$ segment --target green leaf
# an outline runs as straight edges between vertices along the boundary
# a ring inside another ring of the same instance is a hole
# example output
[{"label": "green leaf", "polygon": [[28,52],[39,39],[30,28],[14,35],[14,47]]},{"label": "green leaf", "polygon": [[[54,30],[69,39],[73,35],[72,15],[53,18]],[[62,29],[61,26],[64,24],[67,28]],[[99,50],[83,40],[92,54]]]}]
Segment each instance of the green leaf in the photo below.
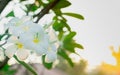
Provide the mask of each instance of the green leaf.
[{"label": "green leaf", "polygon": [[64,23],[63,22],[59,20],[55,20],[54,24],[53,25],[53,29],[56,31],[62,31],[64,26]]},{"label": "green leaf", "polygon": [[10,66],[7,64],[2,68],[2,70],[7,71],[8,71]]},{"label": "green leaf", "polygon": [[36,71],[32,68],[34,67],[32,67],[24,62],[25,61],[20,61],[17,57],[16,55],[12,56],[22,65],[32,73],[35,75],[37,75]]},{"label": "green leaf", "polygon": [[58,51],[58,55],[59,55],[65,59],[67,60],[67,61],[70,65],[72,68],[74,65],[74,64],[71,59],[65,51],[66,50],[61,49]]},{"label": "green leaf", "polygon": [[67,43],[68,42],[73,39],[73,38],[76,34],[76,32],[71,32],[67,35],[66,35],[63,42]]},{"label": "green leaf", "polygon": [[34,11],[38,9],[38,8],[34,3],[31,8],[31,11]]},{"label": "green leaf", "polygon": [[[9,29],[6,29],[4,34],[0,35],[0,42],[2,39],[3,38],[7,40],[11,35],[10,33],[9,35]],[[5,37],[7,38],[4,38]]]},{"label": "green leaf", "polygon": [[80,49],[84,49],[83,46],[77,43],[73,40],[70,41],[66,43],[66,42],[63,43],[63,47],[67,50],[71,52],[75,53],[75,49],[76,47]]},{"label": "green leaf", "polygon": [[76,43],[75,43],[73,45],[78,48],[83,49],[85,48],[80,44]]},{"label": "green leaf", "polygon": [[9,34],[9,29],[6,29],[5,32],[5,34]]},{"label": "green leaf", "polygon": [[14,16],[14,12],[12,10],[6,17],[12,16],[13,18]]},{"label": "green leaf", "polygon": [[58,16],[60,16],[62,12],[61,11],[60,9],[53,9],[54,13]]},{"label": "green leaf", "polygon": [[62,39],[64,32],[63,31],[59,31],[58,38],[60,41]]},{"label": "green leaf", "polygon": [[55,0],[48,0],[49,2],[53,2]]},{"label": "green leaf", "polygon": [[73,53],[75,53],[74,47],[75,48],[72,44],[68,42],[67,44],[64,43],[63,47],[67,50]]},{"label": "green leaf", "polygon": [[74,51],[75,46],[73,44],[73,38],[76,34],[76,32],[70,32],[69,34],[64,37],[63,43],[63,47],[67,50],[71,52],[75,53],[75,49]]},{"label": "green leaf", "polygon": [[75,42],[76,41],[72,38],[76,35],[76,32],[70,32],[69,34],[64,37],[63,42],[63,47],[67,50],[71,52],[75,53],[75,49],[76,47],[82,49],[83,49],[83,46]]},{"label": "green leaf", "polygon": [[25,1],[27,0],[20,0],[20,2]]},{"label": "green leaf", "polygon": [[69,31],[71,32],[71,28],[70,27],[66,22],[67,21],[62,20],[62,21],[64,25],[68,30]]},{"label": "green leaf", "polygon": [[63,13],[61,14],[69,16],[82,20],[84,20],[84,17],[82,15],[74,13]]},{"label": "green leaf", "polygon": [[37,10],[39,7],[34,4],[28,4],[30,5],[26,5],[26,6],[28,10],[28,12],[31,11],[33,12]]},{"label": "green leaf", "polygon": [[51,69],[53,64],[54,63],[46,63],[45,60],[45,55],[43,55],[42,58],[42,62],[44,66],[48,69]]},{"label": "green leaf", "polygon": [[0,42],[3,36],[1,34],[0,37]]},{"label": "green leaf", "polygon": [[58,4],[53,8],[55,9],[59,9],[67,7],[71,5],[71,3],[69,1],[65,0],[60,0]]},{"label": "green leaf", "polygon": [[11,69],[11,67],[7,64],[1,69],[0,70],[0,75],[13,75],[17,72],[16,71],[15,69]]},{"label": "green leaf", "polygon": [[71,30],[70,26],[65,22],[67,21],[61,20],[55,20],[55,22],[53,24],[53,29],[56,31],[62,31],[65,26],[68,30],[68,31],[72,31]]}]

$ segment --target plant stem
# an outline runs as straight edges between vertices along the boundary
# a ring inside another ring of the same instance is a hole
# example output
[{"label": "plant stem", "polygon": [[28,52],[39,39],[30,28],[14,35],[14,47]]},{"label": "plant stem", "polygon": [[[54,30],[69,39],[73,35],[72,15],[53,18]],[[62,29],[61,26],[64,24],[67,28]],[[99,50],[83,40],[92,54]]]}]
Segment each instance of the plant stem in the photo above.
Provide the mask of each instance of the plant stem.
[{"label": "plant stem", "polygon": [[35,23],[39,23],[38,22],[43,16],[49,12],[49,10],[53,8],[60,0],[54,0],[54,1],[50,3],[45,7],[36,15],[34,16],[38,16],[38,18]]},{"label": "plant stem", "polygon": [[32,75],[37,75],[37,74],[33,68],[29,65],[24,62],[25,61],[20,61],[17,57],[16,55],[12,56],[22,65],[32,73],[34,74]]}]

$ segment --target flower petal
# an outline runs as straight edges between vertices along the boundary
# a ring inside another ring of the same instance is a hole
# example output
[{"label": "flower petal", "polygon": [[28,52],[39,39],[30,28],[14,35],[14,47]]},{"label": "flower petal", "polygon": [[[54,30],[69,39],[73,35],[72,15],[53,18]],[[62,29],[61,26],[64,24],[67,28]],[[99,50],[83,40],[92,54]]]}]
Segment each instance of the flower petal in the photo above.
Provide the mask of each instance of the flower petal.
[{"label": "flower petal", "polygon": [[4,54],[3,50],[0,49],[0,61],[3,61],[5,57]]},{"label": "flower petal", "polygon": [[39,47],[35,49],[36,54],[38,55],[42,55],[47,54],[47,49],[46,49],[41,46],[39,46]]},{"label": "flower petal", "polygon": [[18,42],[18,38],[14,36],[12,36],[8,38],[7,42],[12,43],[16,43],[17,40]]},{"label": "flower petal", "polygon": [[53,62],[57,59],[57,55],[56,52],[51,51],[46,55],[45,60],[45,61],[49,63]]},{"label": "flower petal", "polygon": [[27,50],[23,49],[19,49],[16,54],[16,56],[19,58],[17,59],[24,60],[28,57],[29,53]]},{"label": "flower petal", "polygon": [[16,17],[12,18],[8,23],[8,24],[5,25],[5,29],[8,29],[9,28],[10,33],[11,33],[16,36],[18,36],[24,32],[21,28],[21,25],[22,27],[24,23],[30,20],[30,17],[26,16],[22,17],[21,19]]},{"label": "flower petal", "polygon": [[11,45],[10,47],[9,45],[5,51],[5,55],[9,57],[10,58],[15,54],[17,50],[14,45]]},{"label": "flower petal", "polygon": [[38,24],[34,23],[31,21],[27,21],[23,23],[21,24],[23,25],[19,26],[20,30],[24,33],[30,33],[34,35],[37,33],[41,34],[39,35],[44,35],[44,31],[42,27]]},{"label": "flower petal", "polygon": [[17,23],[20,19],[16,17],[14,18],[13,18],[6,24],[5,25],[4,29],[6,30],[11,27],[11,29],[14,25],[15,27],[16,21]]}]

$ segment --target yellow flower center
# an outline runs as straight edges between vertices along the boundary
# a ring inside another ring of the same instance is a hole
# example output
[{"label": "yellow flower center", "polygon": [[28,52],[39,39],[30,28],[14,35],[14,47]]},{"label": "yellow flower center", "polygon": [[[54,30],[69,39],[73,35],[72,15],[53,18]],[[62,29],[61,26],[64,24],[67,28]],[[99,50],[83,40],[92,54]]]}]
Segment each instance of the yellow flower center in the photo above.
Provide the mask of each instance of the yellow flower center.
[{"label": "yellow flower center", "polygon": [[29,27],[28,26],[24,26],[23,29],[23,30],[28,31],[29,29]]},{"label": "yellow flower center", "polygon": [[19,49],[23,48],[23,44],[22,43],[18,43],[16,44],[18,49]]},{"label": "yellow flower center", "polygon": [[15,26],[19,26],[23,23],[20,21],[16,23]]},{"label": "yellow flower center", "polygon": [[38,33],[36,33],[34,37],[33,42],[37,44],[38,43],[40,42]]},{"label": "yellow flower center", "polygon": [[33,42],[35,43],[39,43],[39,39],[38,38],[34,38]]},{"label": "yellow flower center", "polygon": [[51,47],[48,47],[48,51],[51,51],[52,50]]}]

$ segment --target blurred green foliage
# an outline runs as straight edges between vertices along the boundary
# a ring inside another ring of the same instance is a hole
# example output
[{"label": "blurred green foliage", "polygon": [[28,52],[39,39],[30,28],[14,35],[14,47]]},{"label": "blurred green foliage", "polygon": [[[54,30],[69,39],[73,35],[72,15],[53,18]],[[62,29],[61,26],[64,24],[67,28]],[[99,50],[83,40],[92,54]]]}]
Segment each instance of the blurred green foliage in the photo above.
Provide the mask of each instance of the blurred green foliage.
[{"label": "blurred green foliage", "polygon": [[67,61],[63,61],[65,60],[60,57],[59,60],[60,58],[60,62],[58,66],[57,64],[57,68],[60,69],[66,73],[68,74],[66,75],[87,75],[86,69],[87,67],[87,61],[83,59],[78,62],[80,63],[74,63],[74,66],[72,67],[70,67],[68,63],[65,62]]},{"label": "blurred green foliage", "polygon": [[59,65],[58,65],[55,67],[61,70],[67,74],[65,75],[108,75],[106,74],[100,69],[98,68],[100,67],[97,67],[88,71],[87,69],[88,65],[87,61],[84,59],[82,59],[78,62],[80,63],[75,63],[74,61],[74,65],[75,66],[71,67],[69,65],[63,58],[59,57],[60,61]]},{"label": "blurred green foliage", "polygon": [[14,75],[16,72],[16,70],[10,68],[10,67],[7,63],[0,71],[0,75]]}]

